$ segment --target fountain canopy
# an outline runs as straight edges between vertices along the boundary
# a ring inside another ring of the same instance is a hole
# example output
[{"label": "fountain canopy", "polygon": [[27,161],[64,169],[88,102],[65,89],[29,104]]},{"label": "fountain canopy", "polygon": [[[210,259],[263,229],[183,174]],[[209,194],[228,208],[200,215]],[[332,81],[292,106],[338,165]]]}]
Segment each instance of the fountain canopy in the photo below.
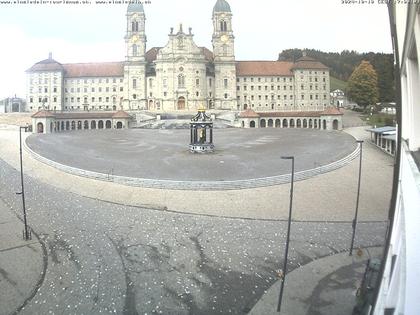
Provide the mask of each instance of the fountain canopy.
[{"label": "fountain canopy", "polygon": [[210,153],[214,151],[213,136],[213,122],[210,116],[207,115],[204,108],[200,108],[195,116],[191,119],[190,126],[190,135],[191,133],[189,149],[193,153]]}]

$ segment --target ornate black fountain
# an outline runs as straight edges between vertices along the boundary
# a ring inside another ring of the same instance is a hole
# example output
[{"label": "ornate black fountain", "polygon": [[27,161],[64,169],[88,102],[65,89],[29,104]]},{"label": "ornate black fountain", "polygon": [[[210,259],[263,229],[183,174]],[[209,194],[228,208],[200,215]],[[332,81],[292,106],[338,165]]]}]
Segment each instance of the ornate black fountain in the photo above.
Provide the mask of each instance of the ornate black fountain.
[{"label": "ornate black fountain", "polygon": [[213,123],[211,117],[206,114],[204,108],[200,108],[197,114],[191,119],[190,126],[190,131],[191,135],[189,148],[191,153],[210,153],[214,151],[213,136]]}]

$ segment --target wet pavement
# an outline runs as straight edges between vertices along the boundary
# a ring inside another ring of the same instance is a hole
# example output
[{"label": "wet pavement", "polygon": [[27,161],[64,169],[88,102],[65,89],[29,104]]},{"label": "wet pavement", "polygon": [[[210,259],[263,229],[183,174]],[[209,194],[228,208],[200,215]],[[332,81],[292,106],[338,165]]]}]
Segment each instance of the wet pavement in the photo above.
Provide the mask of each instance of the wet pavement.
[{"label": "wet pavement", "polygon": [[[46,249],[47,258],[44,262],[45,276],[35,295],[28,302],[19,314],[230,314],[243,314],[249,312],[270,287],[278,280],[278,272],[282,264],[286,226],[286,221],[237,219],[173,213],[142,208],[118,205],[79,196],[54,187],[27,176],[25,180],[29,223]],[[348,248],[351,234],[351,222],[308,222],[292,222],[292,230],[289,271],[293,270],[318,258],[341,252]],[[18,213],[21,208],[21,200],[15,193],[19,184],[19,172],[0,160],[0,197],[3,203]],[[384,240],[386,224],[382,222],[365,222],[358,225],[356,246],[381,246]],[[347,302],[351,304],[355,301],[350,297]],[[338,310],[343,306],[337,305]]]},{"label": "wet pavement", "polygon": [[214,130],[215,153],[211,154],[191,154],[188,150],[190,130],[146,130],[142,129],[114,130],[84,130],[50,134],[33,134],[25,140],[29,148],[50,160],[73,167],[105,174],[161,180],[221,181],[260,178],[290,173],[290,166],[278,157],[285,155],[292,155],[300,157],[296,160],[296,172],[311,169],[334,162],[345,157],[356,149],[355,138],[344,132],[309,129],[285,129],[273,128],[245,129],[232,128]]}]

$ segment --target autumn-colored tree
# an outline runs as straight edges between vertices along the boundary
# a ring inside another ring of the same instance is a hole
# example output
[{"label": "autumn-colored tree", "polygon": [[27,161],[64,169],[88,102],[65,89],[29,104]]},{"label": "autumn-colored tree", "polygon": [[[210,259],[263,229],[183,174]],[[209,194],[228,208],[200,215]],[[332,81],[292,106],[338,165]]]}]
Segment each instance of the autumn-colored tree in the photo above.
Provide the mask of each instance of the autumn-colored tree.
[{"label": "autumn-colored tree", "polygon": [[347,86],[347,96],[359,105],[365,107],[369,105],[375,105],[378,101],[378,80],[376,72],[372,66],[368,61],[362,61],[358,67],[354,70],[349,79]]}]

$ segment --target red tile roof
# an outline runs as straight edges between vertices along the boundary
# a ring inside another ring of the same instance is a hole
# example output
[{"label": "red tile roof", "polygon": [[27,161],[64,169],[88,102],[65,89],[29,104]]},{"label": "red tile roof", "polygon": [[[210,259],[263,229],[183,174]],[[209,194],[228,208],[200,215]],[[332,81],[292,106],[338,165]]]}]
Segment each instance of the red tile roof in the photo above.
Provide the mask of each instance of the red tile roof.
[{"label": "red tile roof", "polygon": [[329,70],[329,68],[317,60],[307,56],[305,56],[298,59],[293,66],[292,69],[310,69],[325,70]]},{"label": "red tile roof", "polygon": [[256,75],[267,76],[292,76],[293,74],[291,70],[293,66],[293,62],[283,61],[238,61],[236,64],[236,72],[237,76],[252,76]]},{"label": "red tile roof", "polygon": [[150,49],[145,53],[145,58],[147,62],[151,62],[155,60],[156,60],[157,55],[159,51],[162,47],[154,47]]},{"label": "red tile roof", "polygon": [[116,112],[112,117],[113,118],[121,118],[125,119],[127,118],[131,118],[131,116],[126,112],[122,110],[120,110]]},{"label": "red tile roof", "polygon": [[37,112],[30,117],[35,118],[40,118],[55,117],[55,116],[52,112],[45,110],[41,110]]},{"label": "red tile roof", "polygon": [[322,111],[292,111],[286,112],[288,111],[284,112],[258,112],[259,116],[262,117],[318,117],[321,115]]},{"label": "red tile roof", "polygon": [[63,68],[62,64],[59,63],[53,59],[49,58],[41,61],[35,64],[30,68],[26,71],[28,72],[41,71],[63,71]]},{"label": "red tile roof", "polygon": [[335,107],[330,107],[326,108],[321,114],[324,115],[343,115],[343,113]]},{"label": "red tile roof", "polygon": [[68,77],[123,77],[124,73],[124,62],[103,62],[101,63],[81,63],[63,64],[65,71],[65,76]]},{"label": "red tile roof", "polygon": [[256,118],[260,117],[255,111],[249,108],[244,111],[242,111],[239,115],[240,118]]}]

